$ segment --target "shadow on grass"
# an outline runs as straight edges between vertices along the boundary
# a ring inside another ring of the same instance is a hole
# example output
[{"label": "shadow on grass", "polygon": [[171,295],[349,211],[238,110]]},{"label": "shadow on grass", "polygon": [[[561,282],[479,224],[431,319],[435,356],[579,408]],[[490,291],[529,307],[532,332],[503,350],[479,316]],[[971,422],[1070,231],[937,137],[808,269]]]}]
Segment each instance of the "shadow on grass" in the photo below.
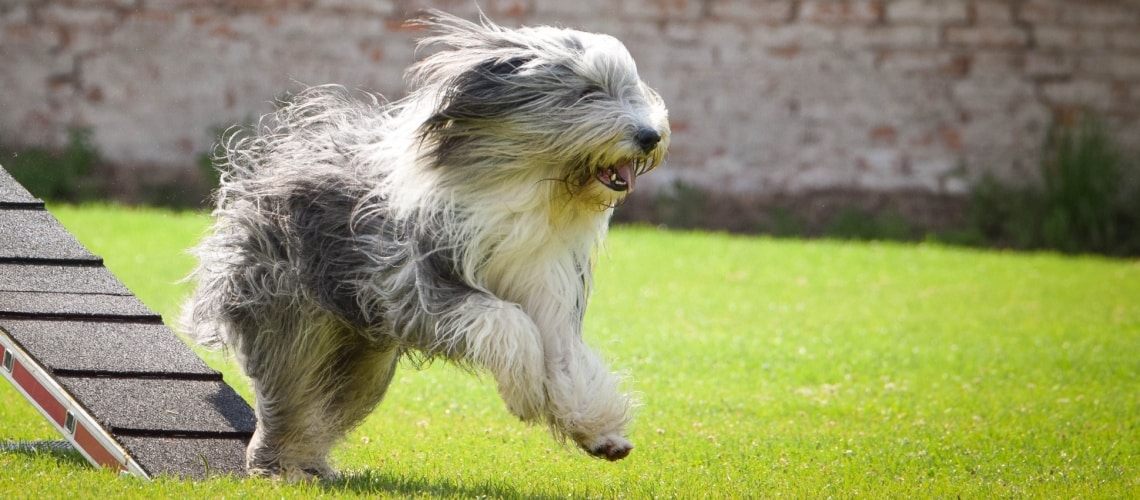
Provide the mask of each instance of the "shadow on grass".
[{"label": "shadow on grass", "polygon": [[345,475],[339,479],[320,483],[321,488],[329,492],[350,492],[358,494],[387,494],[405,497],[417,497],[421,496],[453,498],[509,498],[552,499],[557,497],[520,491],[508,486],[486,482],[469,484],[461,484],[453,480],[441,478],[412,477],[389,474],[381,471],[368,469]]},{"label": "shadow on grass", "polygon": [[25,456],[29,458],[44,457],[55,461],[58,465],[69,467],[73,466],[84,467],[90,466],[86,458],[67,441],[7,441],[0,444],[0,453]]}]

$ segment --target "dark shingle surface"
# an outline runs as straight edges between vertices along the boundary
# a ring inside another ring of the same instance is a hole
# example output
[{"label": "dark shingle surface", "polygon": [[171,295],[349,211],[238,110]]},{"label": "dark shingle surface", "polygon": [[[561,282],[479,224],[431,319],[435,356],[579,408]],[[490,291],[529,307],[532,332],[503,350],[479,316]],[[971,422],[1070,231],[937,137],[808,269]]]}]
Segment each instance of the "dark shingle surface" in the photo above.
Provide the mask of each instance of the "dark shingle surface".
[{"label": "dark shingle surface", "polygon": [[24,317],[39,315],[52,317],[107,318],[133,319],[143,321],[158,321],[162,319],[134,296],[79,294],[65,293],[0,291],[0,315],[17,315]]},{"label": "dark shingle surface", "polygon": [[42,292],[132,295],[130,291],[106,268],[99,266],[72,266],[37,264],[0,264],[0,291],[23,291]]},{"label": "dark shingle surface", "polygon": [[257,423],[252,409],[181,341],[168,328],[102,265],[102,260],[85,249],[42,205],[0,168],[0,333],[19,345],[59,383],[66,396],[88,411],[106,434],[119,443],[150,476],[167,475],[195,478],[218,474],[244,475],[244,449]]},{"label": "dark shingle surface", "polygon": [[39,259],[79,260],[99,262],[99,259],[82,246],[50,213],[42,210],[32,210],[14,209],[12,210],[0,210],[0,259]]},{"label": "dark shingle surface", "polygon": [[114,434],[132,430],[145,430],[152,433],[185,434],[225,434],[229,437],[252,433],[256,423],[253,412],[243,399],[227,385],[217,381],[111,378],[89,378],[61,376],[56,379],[102,424]]},{"label": "dark shingle surface", "polygon": [[0,326],[43,366],[52,371],[79,371],[103,373],[165,375],[175,378],[221,378],[220,374],[209,367],[167,328],[158,324],[135,324],[118,322],[58,321],[0,319]]},{"label": "dark shingle surface", "polygon": [[0,203],[12,204],[15,203],[26,203],[30,204],[40,202],[34,197],[6,171],[0,167]]},{"label": "dark shingle surface", "polygon": [[246,476],[244,464],[246,440],[239,438],[224,439],[218,438],[194,439],[159,437],[122,437],[118,439],[130,455],[146,468],[155,464],[164,464],[163,470],[147,470],[148,474],[157,475],[164,472],[171,475],[196,479],[225,475]]}]

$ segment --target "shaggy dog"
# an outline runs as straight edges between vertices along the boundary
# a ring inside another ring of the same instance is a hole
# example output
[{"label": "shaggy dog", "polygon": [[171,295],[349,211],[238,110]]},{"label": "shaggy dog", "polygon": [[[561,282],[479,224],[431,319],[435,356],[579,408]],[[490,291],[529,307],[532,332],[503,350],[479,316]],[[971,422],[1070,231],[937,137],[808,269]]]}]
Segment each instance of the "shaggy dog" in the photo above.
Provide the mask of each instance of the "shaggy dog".
[{"label": "shaggy dog", "polygon": [[483,18],[478,24],[435,11],[414,22],[434,33],[420,44],[437,50],[409,69],[410,96],[393,103],[354,97],[339,87],[314,87],[291,98],[252,131],[231,136],[219,146],[220,185],[212,233],[197,246],[196,290],[184,310],[183,326],[200,344],[231,347],[255,388],[258,426],[246,454],[250,473],[295,478],[334,475],[326,460],[331,447],[381,402],[400,358],[445,359],[491,372],[509,411],[524,421],[542,423],[596,457],[621,460],[633,449],[625,434],[632,403],[601,359],[584,344],[581,329],[592,280],[593,261],[614,207],[634,188],[636,178],[661,163],[670,138],[666,109],[658,95],[640,80],[630,53],[613,37],[551,27],[504,29]]}]

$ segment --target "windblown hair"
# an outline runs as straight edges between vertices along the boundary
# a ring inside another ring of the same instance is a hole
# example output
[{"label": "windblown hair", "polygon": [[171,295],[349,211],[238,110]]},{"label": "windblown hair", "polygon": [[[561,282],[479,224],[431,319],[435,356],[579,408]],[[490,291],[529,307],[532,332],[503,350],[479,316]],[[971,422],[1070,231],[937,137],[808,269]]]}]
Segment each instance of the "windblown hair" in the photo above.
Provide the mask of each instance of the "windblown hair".
[{"label": "windblown hair", "polygon": [[310,88],[292,96],[253,130],[233,133],[218,148],[221,179],[212,233],[197,246],[196,290],[184,309],[183,326],[200,344],[230,346],[255,386],[259,424],[246,456],[251,473],[294,477],[332,474],[326,458],[331,447],[381,401],[400,357],[441,358],[492,372],[509,410],[525,421],[542,422],[596,456],[619,460],[633,448],[624,437],[631,399],[618,390],[618,380],[582,342],[582,321],[591,286],[594,255],[605,234],[612,210],[633,188],[637,177],[660,165],[670,140],[666,111],[659,96],[639,79],[634,62],[621,43],[611,37],[549,27],[509,29],[432,12],[415,23],[434,32],[420,46],[439,49],[409,69],[410,96],[392,104],[330,86]]}]

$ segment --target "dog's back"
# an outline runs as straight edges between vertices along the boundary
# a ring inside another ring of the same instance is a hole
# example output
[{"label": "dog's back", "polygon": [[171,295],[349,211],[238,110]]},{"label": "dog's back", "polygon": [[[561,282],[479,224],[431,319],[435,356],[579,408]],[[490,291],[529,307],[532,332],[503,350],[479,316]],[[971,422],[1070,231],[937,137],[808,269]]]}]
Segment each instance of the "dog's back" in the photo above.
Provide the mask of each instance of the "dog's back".
[{"label": "dog's back", "polygon": [[254,314],[257,308],[275,307],[284,298],[297,305],[306,300],[351,324],[362,324],[369,320],[346,287],[371,265],[365,248],[376,244],[369,236],[382,233],[384,202],[376,193],[378,173],[359,167],[356,148],[361,131],[376,130],[368,126],[362,110],[379,109],[354,105],[339,87],[320,87],[300,93],[268,119],[271,124],[256,130],[234,131],[219,147],[218,163],[222,172],[213,231],[194,249],[200,263],[193,276],[200,284],[184,311],[184,323],[200,344],[234,343],[237,339],[218,337],[235,333],[234,323]]}]

